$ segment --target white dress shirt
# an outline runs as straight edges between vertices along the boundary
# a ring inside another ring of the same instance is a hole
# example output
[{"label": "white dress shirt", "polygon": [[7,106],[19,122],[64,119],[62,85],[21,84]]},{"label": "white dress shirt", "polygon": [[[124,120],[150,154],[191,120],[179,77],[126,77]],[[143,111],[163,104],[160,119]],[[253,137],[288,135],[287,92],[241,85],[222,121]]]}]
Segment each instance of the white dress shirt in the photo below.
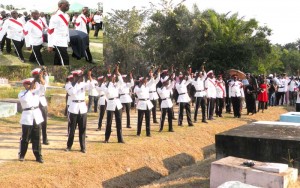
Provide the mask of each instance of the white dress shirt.
[{"label": "white dress shirt", "polygon": [[171,99],[170,97],[172,90],[173,86],[174,88],[175,81],[173,81],[166,87],[164,86],[160,88],[157,88],[157,91],[162,101],[161,100],[161,104],[160,107],[163,108],[172,108],[173,104]]},{"label": "white dress shirt", "polygon": [[142,87],[137,86],[135,87],[134,92],[137,96],[138,97],[137,108],[139,110],[147,110],[147,109],[149,110],[153,108],[153,104],[152,103],[149,99],[149,87],[148,87],[143,84],[143,85],[140,86]]},{"label": "white dress shirt", "polygon": [[87,19],[85,15],[84,14],[80,14],[76,19],[75,24],[75,30],[78,30],[83,32],[87,34],[87,28],[86,23],[87,25]]},{"label": "white dress shirt", "polygon": [[99,94],[98,106],[103,105],[105,105],[107,100],[107,98],[104,91],[107,83],[101,83],[99,87],[98,85],[96,88]]},{"label": "white dress shirt", "polygon": [[190,102],[191,99],[190,98],[187,92],[187,86],[191,83],[191,79],[190,76],[186,82],[186,80],[182,80],[181,84],[180,82],[176,83],[175,88],[176,86],[176,89],[179,95],[177,101],[179,103],[186,103]]},{"label": "white dress shirt", "polygon": [[0,40],[1,42],[3,37],[7,32],[7,38],[12,39],[18,41],[20,41],[24,39],[23,26],[22,21],[21,23],[20,19],[8,18],[10,19],[6,19],[4,23],[0,32]]},{"label": "white dress shirt", "polygon": [[81,83],[76,83],[75,86],[69,85],[69,87],[67,91],[70,96],[72,97],[72,101],[68,109],[69,112],[75,114],[82,114],[87,113],[87,107],[85,101],[85,93],[89,88],[89,84],[88,84],[84,82],[79,82]]},{"label": "white dress shirt", "polygon": [[35,20],[31,19],[25,24],[24,29],[25,39],[26,47],[30,47],[31,45],[36,46],[41,45],[43,42],[43,28],[44,28],[41,20]]},{"label": "white dress shirt", "polygon": [[243,87],[242,83],[239,81],[234,81],[232,80],[229,84],[229,97],[242,97],[242,93]]},{"label": "white dress shirt", "polygon": [[132,86],[133,88],[134,84],[134,82],[132,78],[129,83],[122,83],[122,84],[119,90],[120,98],[121,103],[131,103],[132,101],[132,99],[130,95],[130,90]]}]

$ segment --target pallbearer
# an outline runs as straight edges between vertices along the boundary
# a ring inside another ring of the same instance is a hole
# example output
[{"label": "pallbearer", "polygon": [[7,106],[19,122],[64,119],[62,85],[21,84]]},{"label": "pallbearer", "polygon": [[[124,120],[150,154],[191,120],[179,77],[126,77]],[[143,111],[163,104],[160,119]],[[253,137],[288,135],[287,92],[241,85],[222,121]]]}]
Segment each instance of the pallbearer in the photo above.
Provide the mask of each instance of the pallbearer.
[{"label": "pallbearer", "polygon": [[70,151],[72,147],[74,139],[76,128],[78,124],[79,132],[79,139],[81,151],[82,153],[86,153],[86,148],[85,141],[86,135],[87,113],[87,107],[85,101],[85,94],[87,90],[88,90],[90,86],[83,81],[83,72],[82,70],[78,70],[72,72],[74,79],[73,83],[70,85],[67,91],[70,96],[72,97],[72,101],[70,105],[68,110],[69,112],[69,120],[70,128],[68,136],[67,146],[66,151]]},{"label": "pallbearer", "polygon": [[159,132],[161,132],[163,130],[164,122],[166,114],[168,114],[169,132],[174,132],[172,124],[172,109],[173,105],[172,101],[170,97],[171,96],[171,92],[174,86],[174,81],[169,79],[169,76],[165,76],[164,78],[161,78],[162,86],[161,88],[157,88],[157,91],[162,101],[160,106],[161,108],[162,114],[160,120],[160,127]]},{"label": "pallbearer", "polygon": [[[44,90],[44,87],[42,86],[36,89],[35,84],[37,80],[33,78],[29,78],[22,81],[23,85],[26,90],[19,93],[18,97],[20,101],[23,110],[22,113],[20,123],[22,126],[22,135],[20,145],[19,161],[24,161],[25,156],[28,148],[28,144],[31,139],[32,143],[32,149],[35,156],[37,162],[44,163],[41,152],[41,142],[40,138],[41,128],[40,124],[44,121],[42,114],[39,108],[39,100],[40,92]],[[40,74],[39,78],[42,79]]]},{"label": "pallbearer", "polygon": [[119,90],[120,100],[122,104],[125,109],[126,113],[127,121],[126,127],[129,128],[131,128],[130,121],[130,112],[132,100],[130,93],[131,87],[135,86],[134,85],[133,77],[131,72],[130,75],[122,75],[122,77],[124,81],[122,84],[122,85]]},{"label": "pallbearer", "polygon": [[106,87],[106,77],[102,76],[98,77],[98,87],[96,87],[97,90],[99,94],[98,107],[99,105],[99,112],[98,129],[97,127],[96,131],[100,131],[102,127],[102,124],[103,118],[105,114],[107,102],[107,99],[104,92],[104,88]]},{"label": "pallbearer", "polygon": [[232,104],[234,113],[234,117],[236,118],[240,118],[241,117],[241,113],[240,109],[241,105],[241,99],[243,87],[242,83],[236,78],[238,78],[237,75],[232,75],[233,79],[229,84],[229,97],[231,97]]},{"label": "pallbearer", "polygon": [[47,102],[45,95],[46,89],[48,87],[49,81],[49,77],[47,72],[45,68],[39,69],[41,68],[37,68],[32,71],[31,70],[32,77],[36,78],[36,80],[35,84],[37,89],[38,89],[41,87],[45,88],[39,92],[39,107],[42,113],[43,118],[44,120],[41,124],[43,140],[43,144],[47,145],[49,144],[47,134],[47,117],[48,113]]},{"label": "pallbearer", "polygon": [[153,107],[153,105],[149,99],[149,89],[148,85],[150,85],[154,83],[153,73],[149,73],[151,79],[148,83],[147,78],[148,77],[140,77],[139,80],[139,85],[135,87],[134,92],[137,95],[138,101],[137,103],[138,115],[137,136],[140,136],[141,132],[141,129],[144,115],[145,115],[146,125],[146,136],[150,137],[151,136],[150,129],[150,111]]}]

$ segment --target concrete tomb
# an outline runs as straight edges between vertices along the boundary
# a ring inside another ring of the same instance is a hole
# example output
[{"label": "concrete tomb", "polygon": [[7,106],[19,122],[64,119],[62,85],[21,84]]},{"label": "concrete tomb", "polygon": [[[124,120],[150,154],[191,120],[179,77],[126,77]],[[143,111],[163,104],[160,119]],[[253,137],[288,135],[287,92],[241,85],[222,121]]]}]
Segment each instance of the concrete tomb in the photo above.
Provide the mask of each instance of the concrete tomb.
[{"label": "concrete tomb", "polygon": [[[252,188],[252,186],[261,187],[286,188],[293,183],[297,181],[298,175],[298,170],[293,168],[288,168],[288,166],[284,164],[272,163],[267,163],[256,161],[252,161],[255,165],[251,167],[242,164],[247,161],[247,159],[232,157],[230,156],[211,163],[210,184],[210,188],[216,188],[220,186],[221,188],[225,188],[226,182],[231,181],[237,181],[249,185],[243,185],[239,186],[239,184],[235,183],[238,186],[230,186],[233,187],[247,187]],[[270,169],[277,172],[270,172]]]},{"label": "concrete tomb", "polygon": [[283,122],[289,122],[300,123],[300,112],[287,112],[289,113],[281,114],[280,117],[280,121]]},{"label": "concrete tomb", "polygon": [[12,115],[16,115],[17,111],[17,104],[15,103],[0,102],[0,118],[14,116]]}]

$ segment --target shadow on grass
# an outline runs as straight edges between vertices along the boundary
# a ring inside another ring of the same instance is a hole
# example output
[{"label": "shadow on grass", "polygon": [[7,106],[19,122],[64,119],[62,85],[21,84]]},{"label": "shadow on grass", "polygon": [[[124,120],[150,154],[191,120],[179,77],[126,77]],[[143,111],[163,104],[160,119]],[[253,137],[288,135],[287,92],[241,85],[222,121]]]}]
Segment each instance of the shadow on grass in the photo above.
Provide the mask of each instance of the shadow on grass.
[{"label": "shadow on grass", "polygon": [[163,162],[164,166],[168,169],[169,173],[170,174],[175,172],[181,168],[185,166],[189,166],[196,163],[195,158],[185,153],[181,153],[181,154],[176,155],[169,158],[164,159]]}]

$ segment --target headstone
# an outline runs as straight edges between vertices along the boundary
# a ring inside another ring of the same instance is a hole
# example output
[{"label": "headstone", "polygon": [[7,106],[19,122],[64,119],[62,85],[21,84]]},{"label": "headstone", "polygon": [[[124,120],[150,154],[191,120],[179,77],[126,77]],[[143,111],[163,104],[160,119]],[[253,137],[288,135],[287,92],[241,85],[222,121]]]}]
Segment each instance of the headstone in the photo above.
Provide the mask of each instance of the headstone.
[{"label": "headstone", "polygon": [[0,118],[14,116],[12,115],[16,115],[17,111],[17,104],[15,103],[0,102]]},{"label": "headstone", "polygon": [[5,99],[0,99],[0,102],[12,103],[17,105],[17,112],[21,113],[22,111],[21,103],[20,103],[19,99],[9,98],[3,98]]},{"label": "headstone", "polygon": [[283,122],[289,122],[300,123],[300,112],[290,112],[280,115],[280,121]]},{"label": "headstone", "polygon": [[[239,158],[230,156],[211,163],[210,184],[210,188],[216,188],[226,182],[231,181],[237,181],[254,186],[261,187],[284,188],[286,188],[292,183],[296,182],[298,177],[298,170],[293,168],[289,168],[281,173],[268,172],[255,169],[255,168],[242,165],[248,159]],[[266,165],[266,163],[257,161],[253,161],[255,165],[261,166]]]}]

